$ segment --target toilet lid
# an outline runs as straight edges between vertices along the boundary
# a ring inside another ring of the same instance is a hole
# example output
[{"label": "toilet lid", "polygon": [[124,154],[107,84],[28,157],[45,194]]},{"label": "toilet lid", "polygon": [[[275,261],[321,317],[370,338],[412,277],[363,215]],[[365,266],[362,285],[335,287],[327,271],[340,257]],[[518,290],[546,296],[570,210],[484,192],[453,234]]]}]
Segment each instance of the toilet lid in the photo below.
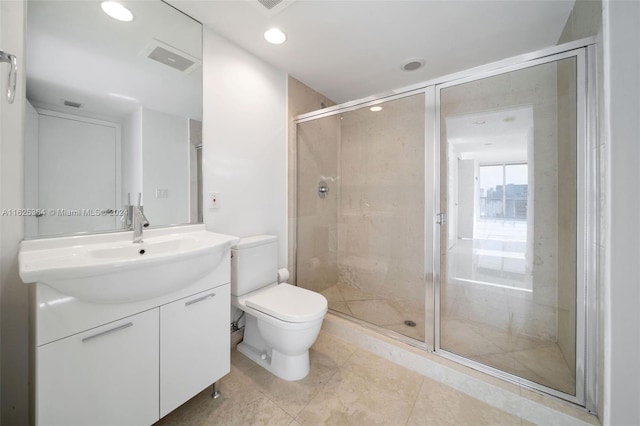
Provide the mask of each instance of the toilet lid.
[{"label": "toilet lid", "polygon": [[327,301],[325,297],[320,294],[304,289],[284,283],[250,297],[245,300],[246,307],[247,306],[284,321],[297,323],[312,321],[322,317],[327,312]]}]

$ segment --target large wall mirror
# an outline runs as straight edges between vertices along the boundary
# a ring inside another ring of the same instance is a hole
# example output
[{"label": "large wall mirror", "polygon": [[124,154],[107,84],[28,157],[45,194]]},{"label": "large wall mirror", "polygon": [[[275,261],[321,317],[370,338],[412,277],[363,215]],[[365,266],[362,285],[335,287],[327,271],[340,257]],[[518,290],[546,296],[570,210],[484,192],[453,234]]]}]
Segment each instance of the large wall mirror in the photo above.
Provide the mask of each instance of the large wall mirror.
[{"label": "large wall mirror", "polygon": [[27,4],[26,77],[27,106],[25,125],[25,206],[28,210],[25,222],[25,234],[27,238],[89,232],[101,232],[127,229],[127,205],[141,203],[151,226],[202,222],[201,168],[202,126],[202,25],[160,0],[138,1],[120,1],[131,13],[129,21],[116,20],[104,12],[101,1],[89,0],[83,1],[29,0]]}]

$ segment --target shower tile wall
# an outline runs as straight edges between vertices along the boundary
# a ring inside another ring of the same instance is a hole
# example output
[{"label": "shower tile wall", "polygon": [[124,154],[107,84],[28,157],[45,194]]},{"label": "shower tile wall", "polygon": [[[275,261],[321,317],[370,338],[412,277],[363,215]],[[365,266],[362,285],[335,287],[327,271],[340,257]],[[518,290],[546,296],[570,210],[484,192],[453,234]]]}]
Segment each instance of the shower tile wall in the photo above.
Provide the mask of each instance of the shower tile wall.
[{"label": "shower tile wall", "polygon": [[344,113],[341,118],[339,169],[340,182],[338,226],[338,284],[344,299],[349,288],[359,289],[362,300],[346,301],[342,309],[354,316],[404,333],[403,321],[408,319],[422,325],[424,321],[425,294],[424,289],[424,162],[425,102],[424,95],[420,94],[381,104],[383,111],[371,112],[368,107]]},{"label": "shower tile wall", "polygon": [[[288,80],[288,112],[289,116],[288,149],[288,183],[289,187],[288,196],[288,268],[290,271],[290,278],[289,283],[296,284],[296,257],[295,253],[296,241],[296,227],[297,223],[296,210],[296,197],[297,151],[296,147],[297,127],[294,120],[298,115],[318,110],[324,107],[329,107],[335,105],[335,103],[323,95],[315,91],[289,75]],[[313,180],[313,176],[306,175],[306,178]],[[328,263],[327,259],[324,263]],[[321,250],[327,252],[328,250]]]},{"label": "shower tile wall", "polygon": [[[338,169],[336,156],[339,136],[339,120],[336,115],[304,123],[304,126],[298,126],[297,135],[298,140],[297,165],[298,169],[297,180],[297,251],[296,268],[298,285],[314,291],[321,292],[337,283],[337,187]],[[329,195],[323,199],[318,196],[317,189],[319,180],[324,180],[329,186]]]},{"label": "shower tile wall", "polygon": [[[425,300],[424,277],[424,196],[424,169],[425,99],[423,93],[382,104],[382,111],[373,112],[366,108],[302,123],[297,126],[297,249],[296,268],[298,285],[325,294],[331,309],[420,340],[424,340],[424,312]],[[316,190],[321,179],[329,185],[328,197],[321,199]],[[405,320],[416,322],[413,326],[404,325]]]}]

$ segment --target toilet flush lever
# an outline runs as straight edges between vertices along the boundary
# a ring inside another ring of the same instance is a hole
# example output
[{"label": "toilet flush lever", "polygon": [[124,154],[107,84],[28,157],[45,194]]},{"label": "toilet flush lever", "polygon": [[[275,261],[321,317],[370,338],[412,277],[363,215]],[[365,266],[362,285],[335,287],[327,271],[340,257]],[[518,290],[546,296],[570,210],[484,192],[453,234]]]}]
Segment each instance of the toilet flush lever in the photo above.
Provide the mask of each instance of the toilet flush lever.
[{"label": "toilet flush lever", "polygon": [[318,195],[321,199],[325,199],[327,196],[329,192],[329,188],[327,184],[324,180],[320,180],[318,184],[318,188],[317,191]]}]

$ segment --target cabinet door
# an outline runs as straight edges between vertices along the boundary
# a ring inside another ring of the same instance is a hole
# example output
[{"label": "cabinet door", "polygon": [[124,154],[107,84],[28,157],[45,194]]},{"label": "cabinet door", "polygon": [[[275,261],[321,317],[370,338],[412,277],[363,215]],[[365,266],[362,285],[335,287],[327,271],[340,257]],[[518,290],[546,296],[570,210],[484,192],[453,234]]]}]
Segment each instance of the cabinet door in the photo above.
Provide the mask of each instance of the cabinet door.
[{"label": "cabinet door", "polygon": [[159,343],[158,339],[159,309],[153,309],[41,346],[37,348],[37,424],[42,425],[149,425],[158,420],[159,408],[158,398],[159,390]]},{"label": "cabinet door", "polygon": [[160,417],[164,416],[219,379],[230,371],[230,288],[228,284],[174,302],[160,307]]}]

